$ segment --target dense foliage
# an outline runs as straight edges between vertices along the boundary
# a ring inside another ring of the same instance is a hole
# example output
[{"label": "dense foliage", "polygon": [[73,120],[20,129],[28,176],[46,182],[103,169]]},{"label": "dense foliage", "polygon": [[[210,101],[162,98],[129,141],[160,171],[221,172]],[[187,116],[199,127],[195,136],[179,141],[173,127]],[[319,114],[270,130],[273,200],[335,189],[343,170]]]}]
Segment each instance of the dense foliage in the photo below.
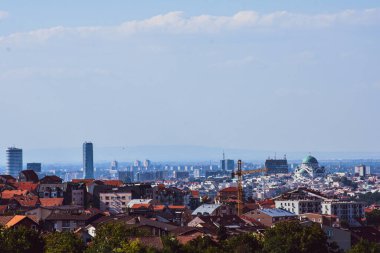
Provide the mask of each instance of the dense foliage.
[{"label": "dense foliage", "polygon": [[[336,244],[328,244],[326,236],[318,224],[313,224],[309,226],[305,226],[296,221],[277,223],[275,227],[268,229],[264,234],[260,235],[249,233],[232,236],[228,236],[226,229],[221,227],[218,233],[218,238],[212,238],[208,236],[201,236],[194,239],[183,245],[178,240],[173,237],[162,237],[163,246],[162,250],[151,248],[141,243],[139,239],[129,239],[141,236],[146,236],[147,232],[142,230],[129,228],[120,223],[111,223],[100,226],[97,230],[96,236],[92,242],[86,246],[78,236],[72,233],[68,232],[46,234],[42,236],[36,231],[24,228],[10,229],[0,228],[0,252],[9,253],[43,253],[129,253],[220,253],[250,253],[254,252],[263,253],[314,253],[340,253],[341,251]],[[365,241],[361,241],[349,253],[366,252],[379,252],[379,246]]]},{"label": "dense foliage", "polygon": [[80,253],[84,251],[85,247],[84,243],[83,242],[79,237],[72,233],[68,232],[64,232],[60,233],[56,232],[55,233],[51,233],[49,234],[44,238],[45,242],[45,248],[44,252],[47,253],[60,253],[64,252],[71,253]]},{"label": "dense foliage", "polygon": [[10,229],[0,228],[0,252],[5,253],[31,253],[42,252],[44,243],[42,238],[38,232],[22,227],[18,227],[20,228]]},{"label": "dense foliage", "polygon": [[359,194],[358,199],[360,201],[362,201],[366,203],[366,205],[379,204],[380,204],[380,192],[376,192],[372,193],[370,192],[368,192],[364,194]]},{"label": "dense foliage", "polygon": [[366,241],[367,240],[361,240],[361,241],[354,246],[353,246],[351,250],[349,250],[349,253],[380,253],[380,247],[378,244]]},{"label": "dense foliage", "polygon": [[373,211],[366,214],[367,224],[371,226],[380,226],[380,210],[373,210]]}]

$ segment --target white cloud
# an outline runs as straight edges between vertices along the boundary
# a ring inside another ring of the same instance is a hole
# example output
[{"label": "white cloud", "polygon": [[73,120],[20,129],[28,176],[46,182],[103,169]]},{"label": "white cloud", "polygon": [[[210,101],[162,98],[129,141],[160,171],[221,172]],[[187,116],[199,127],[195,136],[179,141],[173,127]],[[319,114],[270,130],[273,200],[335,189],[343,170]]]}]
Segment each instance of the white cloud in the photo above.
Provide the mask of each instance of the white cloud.
[{"label": "white cloud", "polygon": [[189,33],[213,33],[243,29],[253,30],[258,29],[307,29],[324,28],[339,25],[380,25],[380,9],[368,9],[366,10],[345,10],[337,13],[309,14],[301,14],[284,11],[279,11],[267,14],[261,14],[254,11],[241,11],[231,16],[219,16],[203,15],[190,17],[186,17],[183,12],[177,11],[155,16],[144,20],[134,20],[125,22],[119,25],[113,26],[63,27],[61,26],[36,30],[24,33],[16,33],[6,36],[0,37],[0,43],[11,42],[19,42],[32,40],[38,42],[45,41],[51,38],[63,36],[85,37],[94,36],[99,36],[102,38],[113,38],[119,36],[124,36],[136,33],[153,32],[178,34]]}]

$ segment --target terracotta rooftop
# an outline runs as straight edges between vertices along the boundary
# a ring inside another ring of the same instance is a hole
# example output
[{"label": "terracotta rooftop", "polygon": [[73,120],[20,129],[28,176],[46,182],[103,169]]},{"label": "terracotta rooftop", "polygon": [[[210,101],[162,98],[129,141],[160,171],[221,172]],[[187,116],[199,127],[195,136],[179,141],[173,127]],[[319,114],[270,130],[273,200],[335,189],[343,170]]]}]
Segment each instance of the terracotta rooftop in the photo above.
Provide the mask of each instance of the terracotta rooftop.
[{"label": "terracotta rooftop", "polygon": [[124,184],[123,181],[119,180],[102,180],[106,186],[107,185],[118,187],[122,186]]},{"label": "terracotta rooftop", "polygon": [[95,179],[72,179],[72,182],[75,183],[83,183],[87,185],[89,185],[95,181]]},{"label": "terracotta rooftop", "polygon": [[13,199],[17,201],[22,207],[34,207],[38,204],[40,203],[38,196],[14,196]]},{"label": "terracotta rooftop", "polygon": [[42,207],[60,206],[64,205],[63,204],[63,200],[65,199],[61,198],[40,198],[40,202]]},{"label": "terracotta rooftop", "polygon": [[171,209],[182,209],[180,210],[185,209],[186,209],[186,206],[182,205],[169,205],[168,208]]},{"label": "terracotta rooftop", "polygon": [[36,190],[38,186],[38,183],[28,182],[16,182],[11,184],[12,186],[19,190],[26,190],[30,192],[32,192]]},{"label": "terracotta rooftop", "polygon": [[10,199],[17,195],[25,195],[29,192],[26,190],[4,190],[4,191],[0,193],[2,199]]},{"label": "terracotta rooftop", "polygon": [[12,227],[24,219],[28,217],[24,215],[16,215],[4,225],[6,226],[4,227]]},{"label": "terracotta rooftop", "polygon": [[165,209],[165,205],[155,205],[154,207],[154,211],[163,211]]},{"label": "terracotta rooftop", "polygon": [[191,193],[192,197],[195,198],[199,198],[200,194],[199,196],[199,191],[192,190]]},{"label": "terracotta rooftop", "polygon": [[151,206],[151,204],[147,204],[141,203],[143,204],[133,204],[131,208],[133,209],[146,208],[150,208]]},{"label": "terracotta rooftop", "polygon": [[219,191],[222,192],[238,192],[238,188],[236,187],[229,187],[225,188]]}]

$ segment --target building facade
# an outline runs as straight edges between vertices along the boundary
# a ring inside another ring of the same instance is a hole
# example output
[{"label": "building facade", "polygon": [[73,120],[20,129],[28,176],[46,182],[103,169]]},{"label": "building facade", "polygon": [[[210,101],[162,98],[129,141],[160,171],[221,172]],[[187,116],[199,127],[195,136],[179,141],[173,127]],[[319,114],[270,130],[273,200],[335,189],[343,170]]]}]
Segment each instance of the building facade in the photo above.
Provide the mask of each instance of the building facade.
[{"label": "building facade", "polygon": [[13,147],[9,147],[6,151],[6,174],[9,175],[14,176],[12,177],[17,178],[19,174],[22,170],[23,164],[23,153],[22,149],[17,148]]},{"label": "building facade", "polygon": [[288,169],[289,171],[287,160],[286,158],[282,159],[267,159],[265,163],[265,167],[267,170],[266,174],[270,175],[273,174],[278,174],[282,173],[285,174],[289,172]]},{"label": "building facade", "polygon": [[93,144],[90,142],[86,142],[84,143],[83,144],[83,167],[84,177],[85,179],[89,179],[94,178],[94,174],[93,155]]},{"label": "building facade", "polygon": [[41,163],[27,163],[27,170],[32,170],[36,172],[37,173],[41,172]]},{"label": "building facade", "polygon": [[302,164],[295,169],[295,177],[300,179],[305,178],[311,178],[324,177],[325,175],[325,168],[320,166],[316,158],[310,155],[303,159]]},{"label": "building facade", "polygon": [[126,212],[127,206],[129,202],[130,202],[132,198],[132,194],[130,191],[126,191],[123,189],[114,188],[100,193],[99,195],[100,201],[100,210],[103,211],[109,211],[109,212],[114,214]]},{"label": "building facade", "polygon": [[365,207],[364,203],[351,201],[347,201],[329,200],[330,201],[326,201],[322,202],[322,214],[333,215],[337,216],[342,222],[342,220],[346,221],[351,225],[356,225],[357,223],[357,219],[360,219],[365,217],[364,208]]}]

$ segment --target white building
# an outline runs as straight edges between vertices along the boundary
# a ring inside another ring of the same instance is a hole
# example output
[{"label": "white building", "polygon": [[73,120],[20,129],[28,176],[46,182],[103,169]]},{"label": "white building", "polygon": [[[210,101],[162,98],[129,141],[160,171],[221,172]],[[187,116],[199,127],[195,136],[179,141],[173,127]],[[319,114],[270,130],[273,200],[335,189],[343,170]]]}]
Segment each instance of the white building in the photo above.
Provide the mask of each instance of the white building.
[{"label": "white building", "polygon": [[132,195],[131,191],[119,190],[119,188],[113,188],[113,189],[102,192],[99,194],[100,198],[100,210],[103,211],[108,211],[113,214],[125,212],[126,209],[128,204],[131,200],[132,199]]},{"label": "white building", "polygon": [[356,219],[364,218],[365,213],[364,212],[364,203],[351,201],[350,201],[329,200],[327,201],[322,202],[322,214],[333,215],[337,216],[341,221],[343,220],[347,221],[350,225],[355,225],[358,223]]},{"label": "white building", "polygon": [[310,178],[324,177],[325,175],[325,169],[324,167],[320,167],[318,162],[316,158],[310,155],[303,159],[302,164],[295,169],[295,178],[297,179]]}]

